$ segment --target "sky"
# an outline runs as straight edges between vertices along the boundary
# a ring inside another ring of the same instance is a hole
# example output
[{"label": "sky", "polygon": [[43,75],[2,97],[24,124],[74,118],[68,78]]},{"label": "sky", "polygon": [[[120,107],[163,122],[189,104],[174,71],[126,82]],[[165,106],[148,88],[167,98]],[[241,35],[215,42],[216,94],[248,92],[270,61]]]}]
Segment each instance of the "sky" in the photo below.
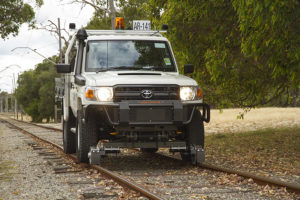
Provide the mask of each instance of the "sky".
[{"label": "sky", "polygon": [[[29,29],[28,24],[23,24],[20,29],[17,37],[10,36],[4,40],[0,39],[0,91],[12,92],[14,87],[13,80],[17,80],[17,76],[24,71],[34,69],[37,64],[41,62],[44,58],[28,48],[34,49],[39,53],[46,57],[50,57],[54,55],[58,55],[59,47],[58,39],[48,31],[42,30],[35,30]],[[61,23],[61,28],[64,28],[69,31],[68,27],[70,23],[76,23],[76,29],[85,26],[92,17],[94,9],[89,6],[82,8],[80,4],[69,4],[70,0],[44,0],[43,6],[39,8],[36,7],[32,0],[26,0],[34,7],[35,13],[35,19],[36,23],[46,25],[50,24],[49,19],[56,24],[59,16]],[[27,48],[18,48],[20,47],[29,47]]]}]

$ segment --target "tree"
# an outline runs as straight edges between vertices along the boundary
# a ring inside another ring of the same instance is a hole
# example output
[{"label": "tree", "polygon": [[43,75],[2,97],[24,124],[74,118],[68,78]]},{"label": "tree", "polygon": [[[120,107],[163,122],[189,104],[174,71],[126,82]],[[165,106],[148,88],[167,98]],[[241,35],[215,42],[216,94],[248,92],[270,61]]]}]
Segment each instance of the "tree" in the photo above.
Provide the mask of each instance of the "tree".
[{"label": "tree", "polygon": [[156,25],[169,24],[169,30],[167,36],[172,42],[178,62],[181,66],[185,63],[194,63],[197,71],[193,75],[204,89],[208,101],[219,107],[237,106],[246,107],[253,107],[263,105],[289,92],[293,89],[299,87],[300,40],[299,35],[300,25],[299,20],[300,8],[297,0],[280,1],[268,0],[263,1],[257,0],[252,1],[240,0],[218,0],[213,1],[209,0],[168,0],[162,1],[150,0],[150,6],[158,8],[160,15],[153,15],[152,20]]},{"label": "tree", "polygon": [[36,122],[40,122],[44,119],[47,119],[47,121],[54,117],[54,112],[55,98],[54,89],[55,85],[54,78],[57,77],[57,74],[53,64],[46,60],[44,62],[38,64],[35,70],[26,71],[19,76],[18,83],[18,87],[15,94],[18,101],[23,107],[26,112],[32,117],[32,121]]},{"label": "tree", "polygon": [[146,20],[150,18],[149,13],[147,12],[145,12],[147,8],[148,4],[148,0],[119,0],[117,3],[117,7],[121,8],[120,9],[119,14],[118,12],[117,16],[124,17],[125,21],[124,24],[124,28],[132,28],[132,21],[135,20]]},{"label": "tree", "polygon": [[[78,3],[84,6],[88,5],[94,8],[95,10],[94,17],[92,21],[95,21],[97,24],[105,22],[104,24],[106,28],[107,21],[106,18],[108,13],[110,15],[112,19],[115,19],[115,11],[116,13],[115,7],[114,0],[73,0],[70,2],[74,3]],[[111,22],[111,28],[115,27],[114,26],[114,21],[112,24],[112,20],[108,20]],[[99,21],[97,21],[97,16],[101,16],[101,17],[102,19]],[[106,20],[104,21],[102,20],[104,19]],[[104,16],[104,18],[103,18],[102,17]],[[93,26],[95,26],[94,24]]]},{"label": "tree", "polygon": [[[34,18],[35,14],[32,7],[28,4],[25,3],[21,0],[11,0],[7,1],[4,0],[0,1],[0,35],[2,39],[5,39],[9,34],[13,34],[14,37],[18,34],[19,28],[23,23],[27,23],[32,22],[33,18]],[[36,4],[40,7],[43,3],[43,0],[36,0]]]},{"label": "tree", "polygon": [[[149,16],[150,17],[146,11],[146,9],[149,9],[148,4],[148,0],[116,0],[114,1],[119,10],[113,12],[115,12],[116,16],[122,17],[126,18],[124,23],[125,28],[132,27],[132,20],[136,20],[149,19]],[[79,3],[83,5],[84,6],[88,5],[93,7],[95,10],[94,15],[92,19],[88,24],[86,28],[89,29],[111,29],[111,17],[109,17],[109,14],[112,14],[112,9],[115,9],[108,5],[108,0],[72,0],[73,3]]]},{"label": "tree", "polygon": [[[300,4],[298,0],[278,1],[269,0],[261,1],[247,1],[235,0],[232,4],[237,14],[240,24],[239,29],[241,33],[241,51],[245,57],[252,57],[257,66],[263,66],[264,74],[270,74],[270,79],[268,82],[274,85],[274,97],[285,95],[290,96],[293,92],[297,93],[298,88],[300,85],[300,37]],[[293,102],[288,102],[286,103],[290,104]],[[273,99],[270,97],[269,101]],[[265,102],[269,100],[266,98]]]},{"label": "tree", "polygon": [[1,103],[0,106],[0,111],[4,111],[5,109],[5,105],[4,101],[3,101],[5,96],[9,95],[7,92],[3,91],[0,90],[0,101],[2,101],[2,109],[1,107]]},{"label": "tree", "polygon": [[94,12],[94,15],[90,22],[87,24],[86,29],[98,29],[107,30],[111,28],[111,19],[106,16],[106,12],[101,10],[99,10]]}]

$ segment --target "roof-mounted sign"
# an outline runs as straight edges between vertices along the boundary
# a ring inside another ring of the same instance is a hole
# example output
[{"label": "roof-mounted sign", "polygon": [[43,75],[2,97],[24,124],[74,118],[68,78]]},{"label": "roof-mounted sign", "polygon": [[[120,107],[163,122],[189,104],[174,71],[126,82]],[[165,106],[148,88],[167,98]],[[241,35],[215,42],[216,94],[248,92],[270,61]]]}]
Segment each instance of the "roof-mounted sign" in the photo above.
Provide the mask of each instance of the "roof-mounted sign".
[{"label": "roof-mounted sign", "polygon": [[151,24],[149,20],[133,20],[133,30],[138,31],[150,31],[151,29]]}]

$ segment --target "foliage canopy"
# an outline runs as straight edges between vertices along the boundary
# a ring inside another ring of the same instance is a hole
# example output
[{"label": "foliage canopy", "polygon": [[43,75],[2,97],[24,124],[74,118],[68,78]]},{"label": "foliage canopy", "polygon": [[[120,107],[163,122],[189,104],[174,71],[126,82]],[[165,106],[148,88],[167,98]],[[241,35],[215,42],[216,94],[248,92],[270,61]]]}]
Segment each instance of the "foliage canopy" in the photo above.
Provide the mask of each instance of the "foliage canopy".
[{"label": "foliage canopy", "polygon": [[[32,7],[28,4],[23,2],[23,0],[1,0],[0,3],[0,35],[2,39],[5,39],[9,34],[13,34],[14,37],[18,34],[19,28],[23,23],[27,23],[32,21],[35,15],[35,14]],[[36,2],[37,6],[41,6],[44,2],[41,0],[36,0]]]},{"label": "foliage canopy", "polygon": [[296,0],[281,1],[267,0],[263,1],[257,0],[252,1],[242,0],[199,0],[167,0],[163,1],[155,0],[149,0],[151,7],[155,7],[160,11],[152,14],[152,22],[158,25],[168,24],[170,28],[167,36],[172,42],[179,64],[192,63],[196,64],[197,72],[193,75],[203,87],[208,102],[212,102],[220,107],[236,106],[251,107],[263,105],[283,95],[288,95],[299,87],[300,73],[299,67],[300,59],[300,3]]}]

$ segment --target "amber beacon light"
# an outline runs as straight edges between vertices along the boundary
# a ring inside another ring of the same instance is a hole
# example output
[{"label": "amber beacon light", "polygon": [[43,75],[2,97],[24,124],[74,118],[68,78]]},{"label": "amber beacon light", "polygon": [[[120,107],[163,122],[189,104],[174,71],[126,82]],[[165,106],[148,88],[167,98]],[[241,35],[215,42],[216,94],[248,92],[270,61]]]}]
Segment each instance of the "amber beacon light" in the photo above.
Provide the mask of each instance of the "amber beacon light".
[{"label": "amber beacon light", "polygon": [[124,27],[124,18],[122,17],[116,17],[115,22],[115,29],[122,29],[123,31]]}]

